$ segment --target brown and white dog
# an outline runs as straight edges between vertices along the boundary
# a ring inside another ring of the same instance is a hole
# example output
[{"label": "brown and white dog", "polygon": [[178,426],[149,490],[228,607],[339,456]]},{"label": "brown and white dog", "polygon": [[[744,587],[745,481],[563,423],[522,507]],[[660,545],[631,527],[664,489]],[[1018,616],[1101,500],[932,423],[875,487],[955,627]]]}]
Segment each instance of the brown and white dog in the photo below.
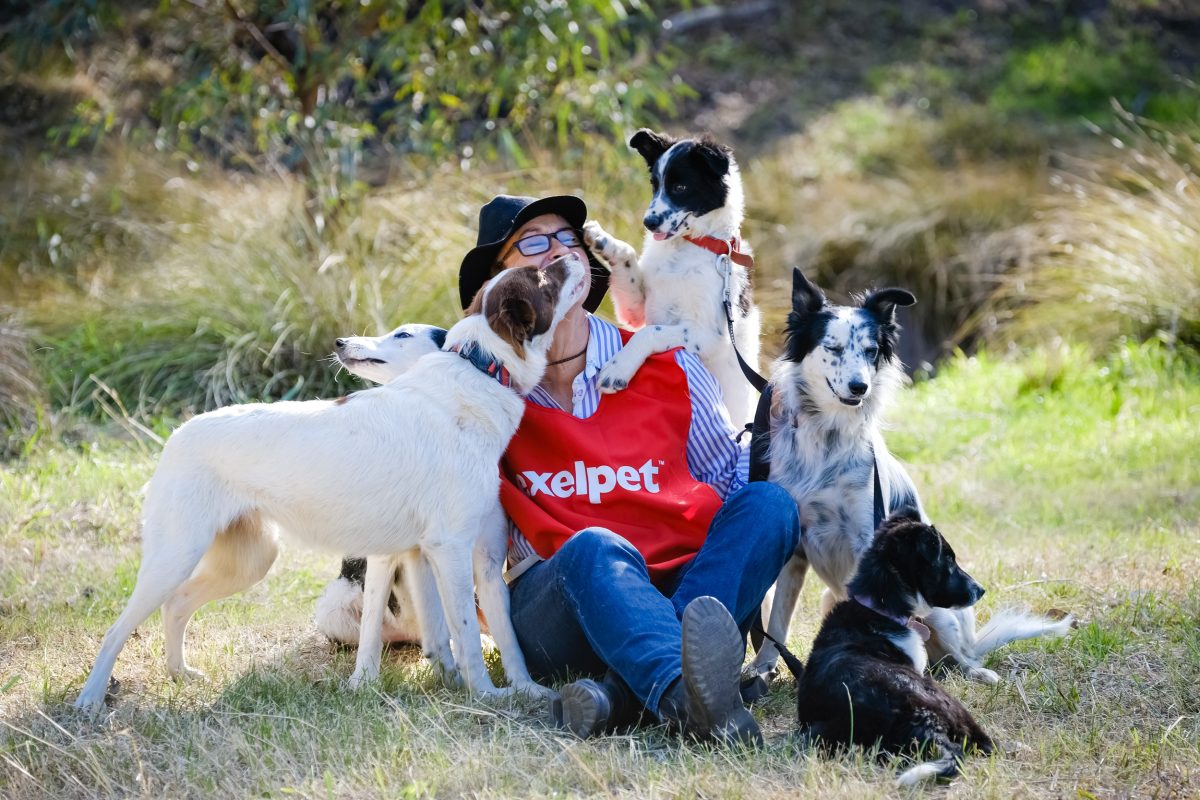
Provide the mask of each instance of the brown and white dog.
[{"label": "brown and white dog", "polygon": [[[499,486],[496,466],[524,412],[523,397],[541,380],[554,328],[588,287],[586,267],[577,258],[563,258],[542,270],[519,269],[503,272],[481,291],[468,315],[447,333],[446,352],[429,354],[398,380],[338,400],[239,405],[207,413],[186,422],[169,438],[148,488],[143,513],[143,557],[135,587],[125,610],[107,633],[76,706],[93,710],[102,704],[116,659],[131,633],[158,607],[163,607],[168,673],[179,678],[199,674],[185,663],[183,642],[186,625],[199,606],[249,587],[264,576],[277,555],[279,533],[312,547],[368,557],[363,619],[352,687],[378,677],[382,618],[399,554],[418,551],[431,566],[452,640],[454,663],[468,690],[485,696],[519,691],[549,693],[530,679],[509,619],[507,590],[501,576],[503,548],[476,548],[478,537],[504,535],[495,518]],[[476,616],[472,564],[481,601],[513,686],[497,690],[484,665]]]}]

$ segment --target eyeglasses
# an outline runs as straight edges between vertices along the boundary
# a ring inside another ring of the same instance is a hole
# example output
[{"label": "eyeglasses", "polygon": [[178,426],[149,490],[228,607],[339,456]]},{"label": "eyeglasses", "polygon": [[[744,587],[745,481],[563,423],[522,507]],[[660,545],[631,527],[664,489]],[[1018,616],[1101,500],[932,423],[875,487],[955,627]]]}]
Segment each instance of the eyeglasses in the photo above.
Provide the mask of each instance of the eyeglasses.
[{"label": "eyeglasses", "polygon": [[579,233],[575,228],[567,227],[549,234],[533,234],[522,238],[514,242],[514,247],[524,256],[535,256],[543,254],[551,249],[551,236],[567,247],[581,247],[582,243]]}]

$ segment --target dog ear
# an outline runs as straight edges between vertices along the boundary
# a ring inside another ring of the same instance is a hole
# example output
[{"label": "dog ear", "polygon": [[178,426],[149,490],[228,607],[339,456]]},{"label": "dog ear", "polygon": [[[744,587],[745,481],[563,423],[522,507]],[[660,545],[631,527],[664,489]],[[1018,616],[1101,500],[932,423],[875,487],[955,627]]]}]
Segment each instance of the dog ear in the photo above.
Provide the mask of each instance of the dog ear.
[{"label": "dog ear", "polygon": [[862,303],[862,307],[871,313],[882,322],[889,323],[894,322],[895,310],[897,306],[909,307],[916,304],[917,300],[914,295],[904,289],[894,288],[885,288],[867,294]]},{"label": "dog ear", "polygon": [[696,144],[696,151],[703,159],[706,164],[718,175],[725,175],[729,170],[729,166],[732,154],[732,150],[728,147],[705,137]]},{"label": "dog ear", "polygon": [[794,311],[801,313],[814,313],[820,310],[826,303],[826,299],[822,291],[809,281],[798,267],[794,267],[793,272],[792,307]]},{"label": "dog ear", "polygon": [[907,504],[893,511],[888,519],[897,521],[904,520],[919,523],[923,523],[917,506],[911,504]]},{"label": "dog ear", "polygon": [[527,297],[514,293],[500,299],[497,309],[489,319],[489,327],[509,343],[520,358],[524,358],[524,344],[534,335],[537,322],[537,313],[533,304]]},{"label": "dog ear", "polygon": [[667,149],[676,143],[675,139],[666,134],[661,134],[642,127],[629,139],[629,146],[641,154],[648,166],[652,167]]},{"label": "dog ear", "polygon": [[485,282],[477,291],[468,307],[464,312],[465,316],[472,316],[478,314],[483,313],[483,302],[486,289],[490,280]]}]

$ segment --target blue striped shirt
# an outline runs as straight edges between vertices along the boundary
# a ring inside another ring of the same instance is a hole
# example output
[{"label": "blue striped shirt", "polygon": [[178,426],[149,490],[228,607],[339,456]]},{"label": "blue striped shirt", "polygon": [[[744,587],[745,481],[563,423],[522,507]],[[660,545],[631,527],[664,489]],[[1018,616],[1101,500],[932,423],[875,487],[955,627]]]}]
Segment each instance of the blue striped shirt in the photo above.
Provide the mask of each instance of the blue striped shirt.
[{"label": "blue striped shirt", "polygon": [[[749,461],[749,435],[744,436],[740,444],[736,439],[737,431],[729,420],[719,385],[696,355],[686,350],[678,350],[675,354],[676,361],[686,374],[692,413],[686,451],[689,471],[696,480],[710,485],[722,499],[747,483]],[[589,336],[585,367],[572,383],[572,415],[581,419],[589,418],[597,410],[601,396],[597,384],[598,372],[623,346],[617,326],[588,314]],[[515,526],[510,525],[511,543],[508,562],[514,566],[535,555],[532,547]],[[556,400],[540,386],[528,395],[529,400],[543,407],[560,408]]]}]

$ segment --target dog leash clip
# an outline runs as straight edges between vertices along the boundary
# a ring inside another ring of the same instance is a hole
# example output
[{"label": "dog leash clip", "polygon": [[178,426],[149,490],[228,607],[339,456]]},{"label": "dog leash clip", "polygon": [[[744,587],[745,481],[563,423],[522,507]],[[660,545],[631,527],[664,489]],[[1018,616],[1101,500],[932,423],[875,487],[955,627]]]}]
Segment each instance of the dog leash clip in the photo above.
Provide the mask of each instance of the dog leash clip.
[{"label": "dog leash clip", "polygon": [[717,257],[717,266],[721,273],[723,282],[722,296],[724,305],[727,310],[731,308],[731,275],[732,271],[730,258],[728,254],[719,254]]}]

